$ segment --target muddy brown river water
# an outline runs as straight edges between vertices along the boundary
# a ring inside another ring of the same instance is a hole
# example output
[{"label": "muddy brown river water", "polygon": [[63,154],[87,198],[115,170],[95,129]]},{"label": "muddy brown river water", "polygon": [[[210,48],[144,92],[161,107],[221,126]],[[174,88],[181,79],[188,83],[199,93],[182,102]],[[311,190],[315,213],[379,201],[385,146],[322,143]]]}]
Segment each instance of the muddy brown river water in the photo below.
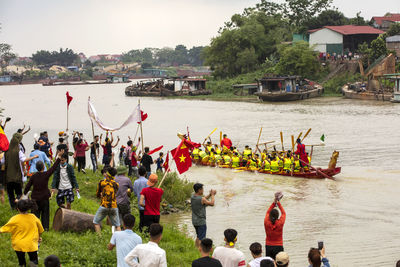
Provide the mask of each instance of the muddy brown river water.
[{"label": "muddy brown river water", "polygon": [[[274,192],[280,190],[285,194],[282,203],[288,215],[284,229],[284,247],[290,256],[291,266],[307,266],[307,252],[310,247],[315,247],[318,241],[323,240],[332,266],[394,266],[396,261],[400,259],[400,145],[400,105],[383,102],[358,101],[339,98],[319,98],[291,103],[264,103],[218,102],[197,100],[141,98],[142,109],[150,115],[144,123],[144,143],[152,147],[164,145],[166,150],[174,148],[178,143],[176,132],[185,132],[188,125],[193,140],[201,141],[217,126],[218,130],[212,137],[215,142],[219,139],[219,131],[227,133],[235,145],[242,147],[247,144],[255,146],[261,125],[263,127],[262,142],[273,141],[280,147],[279,131],[283,131],[285,146],[290,146],[290,135],[313,128],[305,144],[319,144],[320,135],[325,134],[325,146],[314,148],[313,166],[327,167],[333,149],[340,151],[338,166],[342,166],[342,172],[335,181],[327,180],[310,180],[240,172],[236,173],[231,170],[205,167],[193,167],[181,177],[204,183],[206,191],[212,188],[217,189],[216,206],[207,208],[208,236],[218,245],[223,243],[223,232],[227,227],[238,230],[238,246],[250,260],[249,245],[256,240],[264,245],[265,237],[263,222],[266,211],[272,200]],[[65,129],[66,115],[65,92],[69,90],[74,99],[70,107],[70,130],[81,130],[89,141],[91,137],[91,128],[87,110],[87,98],[90,96],[103,122],[111,126],[119,126],[137,105],[137,98],[124,96],[124,84],[109,85],[67,86],[44,87],[40,85],[0,86],[0,106],[5,108],[4,115],[12,117],[12,121],[7,125],[6,132],[9,136],[24,124],[31,125],[32,131],[24,137],[24,144],[30,150],[33,143],[33,134],[46,129],[49,133],[50,139],[54,140],[58,132]],[[190,212],[161,218],[176,222],[194,236]],[[135,136],[136,125],[131,125],[117,133],[125,144],[128,135]],[[101,132],[96,128],[96,135]]]}]

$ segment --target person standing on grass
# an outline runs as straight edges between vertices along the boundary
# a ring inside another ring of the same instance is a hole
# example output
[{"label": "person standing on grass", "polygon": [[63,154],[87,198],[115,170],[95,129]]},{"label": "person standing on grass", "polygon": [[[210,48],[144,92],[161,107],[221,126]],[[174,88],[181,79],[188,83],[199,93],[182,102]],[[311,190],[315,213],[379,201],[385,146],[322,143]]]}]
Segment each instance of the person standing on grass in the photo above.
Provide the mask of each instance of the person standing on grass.
[{"label": "person standing on grass", "polygon": [[147,182],[148,187],[141,190],[140,197],[140,203],[139,201],[140,206],[144,207],[144,226],[149,227],[151,224],[160,222],[160,204],[162,196],[164,192],[162,188],[157,188],[156,185],[158,181],[158,177],[157,174],[151,174]]},{"label": "person standing on grass", "polygon": [[[283,196],[281,192],[277,192],[275,195],[275,199],[272,203],[267,211],[264,221],[264,226],[266,234],[266,256],[274,259],[279,252],[284,251],[283,242],[283,229],[286,217],[286,213],[281,204],[280,200]],[[279,211],[274,206],[278,206],[281,213],[280,219],[279,216]]]},{"label": "person standing on grass", "polygon": [[34,157],[32,156],[38,155],[38,158],[36,158],[30,161],[29,164],[30,165],[29,172],[31,174],[33,174],[37,172],[36,166],[37,162],[42,161],[40,162],[44,163],[44,171],[47,171],[47,166],[50,166],[51,164],[51,163],[49,159],[45,153],[39,150],[39,144],[37,143],[35,143],[33,147],[34,149],[35,150],[31,152],[30,157]]},{"label": "person standing on grass", "polygon": [[159,156],[155,161],[155,162],[157,166],[156,172],[163,172],[163,165],[164,161],[163,156],[163,152],[161,152],[160,151]]},{"label": "person standing on grass", "polygon": [[225,240],[224,238],[225,244],[225,246],[220,246],[215,248],[213,255],[213,257],[221,262],[222,266],[227,267],[239,267],[246,266],[245,257],[243,253],[235,248],[234,249],[235,244],[237,241],[237,231],[233,229],[226,229],[224,232]]},{"label": "person standing on grass", "polygon": [[209,196],[203,196],[204,192],[203,184],[199,183],[195,183],[193,187],[195,193],[191,197],[192,221],[192,223],[196,231],[196,239],[195,244],[198,249],[200,243],[206,236],[206,232],[207,228],[206,223],[206,206],[214,206],[216,190],[210,190]]},{"label": "person standing on grass", "polygon": [[[64,208],[71,209],[71,204],[74,200],[73,188],[75,188],[76,192],[79,193],[79,186],[76,179],[72,165],[67,162],[68,158],[68,154],[64,153],[61,157],[60,163],[57,167],[54,173],[52,184],[52,195],[57,188],[57,194],[56,199],[58,206]],[[66,206],[65,204],[66,201]]]},{"label": "person standing on grass", "polygon": [[[145,168],[142,166],[138,169],[139,178],[135,180],[133,187],[134,194],[136,195],[138,202],[138,208],[140,217],[139,227],[139,231],[142,232],[144,224],[144,206],[143,208],[140,204],[140,195],[143,189],[147,187],[148,187],[148,179],[145,178],[146,174],[147,173]],[[145,203],[145,201],[142,202]]]},{"label": "person standing on grass", "polygon": [[60,163],[61,158],[65,151],[60,151],[57,156],[57,159],[53,165],[49,170],[45,171],[43,162],[39,160],[36,164],[36,168],[37,172],[32,175],[29,180],[25,187],[24,193],[26,196],[32,185],[33,187],[31,198],[34,202],[35,201],[38,208],[34,213],[38,218],[41,218],[42,225],[47,232],[49,229],[49,199],[51,195],[48,186],[48,182],[50,177],[54,172],[57,167]]},{"label": "person standing on grass", "polygon": [[112,226],[115,226],[117,232],[121,230],[119,217],[116,199],[116,196],[119,186],[114,177],[117,173],[117,169],[111,167],[105,170],[105,178],[98,183],[96,195],[101,199],[101,204],[97,211],[93,220],[94,226],[97,233],[101,232],[100,222],[107,216],[109,217],[111,222]]},{"label": "person standing on grass", "polygon": [[151,156],[148,154],[150,150],[149,147],[145,147],[144,149],[144,153],[140,161],[142,166],[144,166],[147,172],[147,173],[146,177],[148,178],[151,174],[151,165],[153,164],[153,160]]},{"label": "person standing on grass", "polygon": [[270,257],[263,257],[262,254],[262,246],[260,243],[256,242],[255,242],[251,244],[249,248],[250,249],[253,260],[248,263],[247,267],[260,267],[260,265],[261,261],[266,260],[270,260],[274,265],[274,259],[273,259]]},{"label": "person standing on grass", "polygon": [[119,186],[118,190],[116,194],[116,198],[120,221],[121,222],[125,215],[130,214],[131,214],[130,199],[131,193],[134,189],[131,180],[127,177],[125,176],[128,169],[124,166],[119,166],[117,169],[117,176],[115,177],[115,181]]},{"label": "person standing on grass", "polygon": [[16,253],[18,258],[19,266],[26,266],[25,252],[28,253],[30,261],[30,266],[38,266],[38,256],[37,252],[38,250],[39,244],[42,240],[41,235],[44,230],[40,221],[34,214],[28,213],[29,210],[35,210],[36,206],[35,202],[30,200],[19,200],[17,203],[17,209],[19,214],[12,217],[5,225],[0,228],[0,233],[11,233],[11,241],[12,247]]},{"label": "person standing on grass", "polygon": [[82,139],[79,139],[76,146],[76,159],[78,163],[78,172],[80,172],[82,170],[83,173],[87,173],[85,172],[86,162],[86,156],[85,154],[88,149],[89,151],[89,147],[86,140]]},{"label": "person standing on grass", "polygon": [[99,146],[100,148],[99,141],[99,137],[97,134],[95,137],[94,135],[94,140],[90,145],[90,156],[92,164],[93,169],[93,173],[95,173],[97,169],[97,161],[99,154]]},{"label": "person standing on grass", "polygon": [[192,262],[192,267],[222,267],[222,265],[219,260],[210,257],[210,254],[212,250],[212,246],[213,244],[212,240],[208,238],[203,238],[205,239],[202,239],[200,244],[199,249],[201,256],[202,257]]},{"label": "person standing on grass", "polygon": [[108,245],[108,250],[112,250],[116,246],[117,260],[117,267],[128,267],[124,259],[137,245],[142,244],[142,240],[140,236],[133,232],[132,230],[135,224],[135,216],[130,214],[126,214],[123,218],[124,231],[120,231],[113,233],[109,244]]},{"label": "person standing on grass", "polygon": [[[125,258],[125,262],[131,267],[167,267],[166,252],[158,246],[162,238],[163,227],[157,223],[151,224],[149,229],[150,237],[150,241],[146,244],[141,244],[136,246]],[[139,263],[135,260],[138,259]]]}]

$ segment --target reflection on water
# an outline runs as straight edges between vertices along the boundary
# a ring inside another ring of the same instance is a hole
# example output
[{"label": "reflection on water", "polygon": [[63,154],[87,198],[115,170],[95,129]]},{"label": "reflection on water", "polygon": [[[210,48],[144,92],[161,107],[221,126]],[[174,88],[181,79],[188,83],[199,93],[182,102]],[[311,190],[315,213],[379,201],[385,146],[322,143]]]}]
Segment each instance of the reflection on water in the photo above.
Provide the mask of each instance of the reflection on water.
[{"label": "reflection on water", "polygon": [[[234,143],[242,147],[247,144],[255,146],[261,125],[263,129],[261,141],[275,141],[280,148],[279,132],[283,130],[285,147],[291,147],[290,136],[312,127],[312,132],[306,140],[306,144],[318,144],[321,134],[326,135],[326,146],[314,148],[313,166],[326,166],[334,149],[341,151],[338,164],[343,170],[337,181],[291,178],[205,167],[194,167],[182,176],[194,182],[204,182],[206,191],[212,188],[217,189],[216,206],[207,208],[208,235],[218,245],[223,243],[223,232],[228,226],[239,230],[238,246],[250,258],[248,247],[253,242],[265,243],[265,236],[263,224],[265,214],[275,192],[279,190],[284,192],[282,203],[287,213],[287,219],[284,230],[284,245],[293,266],[306,266],[308,249],[315,246],[322,239],[326,245],[327,254],[333,266],[393,266],[400,257],[400,234],[397,227],[400,223],[400,212],[398,208],[400,179],[398,144],[400,137],[400,105],[369,101],[357,101],[338,98],[321,98],[292,103],[258,103],[195,101],[172,99],[142,98],[142,109],[150,115],[144,123],[144,143],[153,147],[163,144],[167,150],[175,147],[178,143],[176,132],[185,132],[188,125],[193,140],[202,141],[216,126],[219,130],[212,136],[214,141],[218,140],[220,130],[228,134]],[[6,109],[4,114],[13,118],[5,131],[9,136],[24,124],[31,125],[33,130],[24,137],[24,143],[28,149],[32,146],[33,134],[46,129],[53,139],[59,131],[65,129],[65,90],[69,90],[74,99],[70,107],[70,129],[83,131],[88,140],[91,135],[90,121],[87,115],[86,98],[90,96],[100,116],[107,125],[118,126],[122,123],[137,104],[137,98],[124,97],[124,84],[109,85],[69,86],[44,87],[40,85],[0,86],[0,106]],[[175,220],[182,225],[186,224],[189,231],[193,236],[190,212],[166,217],[161,220]],[[125,143],[128,135],[134,136],[137,125],[131,125],[117,133]]]}]

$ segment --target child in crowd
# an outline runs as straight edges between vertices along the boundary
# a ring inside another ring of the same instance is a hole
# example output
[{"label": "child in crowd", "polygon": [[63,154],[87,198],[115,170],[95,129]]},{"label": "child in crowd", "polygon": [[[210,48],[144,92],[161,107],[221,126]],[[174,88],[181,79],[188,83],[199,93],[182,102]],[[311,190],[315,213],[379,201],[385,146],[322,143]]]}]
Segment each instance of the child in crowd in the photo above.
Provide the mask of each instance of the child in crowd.
[{"label": "child in crowd", "polygon": [[41,241],[41,235],[44,230],[40,221],[34,214],[27,212],[30,210],[35,210],[37,207],[35,202],[30,200],[19,200],[17,203],[17,209],[19,213],[11,218],[4,226],[0,228],[0,233],[11,233],[12,247],[15,251],[17,255],[19,263],[19,266],[26,266],[25,253],[27,252],[29,256],[30,262],[30,267],[32,263],[36,266],[38,265],[38,257],[37,253],[39,245]]}]

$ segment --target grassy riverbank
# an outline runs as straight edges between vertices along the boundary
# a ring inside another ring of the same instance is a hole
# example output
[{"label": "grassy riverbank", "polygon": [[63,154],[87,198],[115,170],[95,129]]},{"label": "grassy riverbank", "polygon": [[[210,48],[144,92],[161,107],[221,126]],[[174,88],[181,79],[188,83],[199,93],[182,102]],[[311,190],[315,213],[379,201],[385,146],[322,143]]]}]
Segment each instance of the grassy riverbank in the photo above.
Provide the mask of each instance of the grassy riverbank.
[{"label": "grassy riverbank", "polygon": [[[81,234],[69,232],[63,233],[51,230],[43,234],[43,241],[40,247],[39,254],[39,266],[43,266],[44,259],[49,255],[54,254],[60,257],[62,266],[116,266],[116,256],[115,249],[109,252],[106,247],[110,240],[111,236],[111,227],[105,226],[100,237],[93,232],[89,231]],[[189,266],[193,260],[200,256],[194,245],[194,242],[183,233],[179,231],[176,225],[164,223],[161,217],[161,223],[164,227],[164,232],[160,247],[166,250],[168,266]],[[99,206],[99,201],[95,198],[96,186],[101,177],[99,173],[93,174],[88,170],[87,175],[77,174],[78,183],[80,184],[81,199],[76,199],[72,206],[73,210],[94,214]],[[163,186],[165,193],[163,201],[178,207],[181,203],[183,209],[183,203],[191,192],[192,184],[184,180],[180,180],[176,174],[169,174]],[[17,265],[17,257],[11,247],[10,234],[0,234],[0,261],[2,267],[13,266]],[[0,225],[4,225],[16,212],[10,210],[8,202],[4,204],[0,205]],[[52,224],[53,219],[57,206],[54,197],[50,201],[50,227]],[[135,203],[136,198],[132,197],[132,212],[138,220],[138,212]],[[145,243],[149,240],[147,236],[141,235]]]}]

